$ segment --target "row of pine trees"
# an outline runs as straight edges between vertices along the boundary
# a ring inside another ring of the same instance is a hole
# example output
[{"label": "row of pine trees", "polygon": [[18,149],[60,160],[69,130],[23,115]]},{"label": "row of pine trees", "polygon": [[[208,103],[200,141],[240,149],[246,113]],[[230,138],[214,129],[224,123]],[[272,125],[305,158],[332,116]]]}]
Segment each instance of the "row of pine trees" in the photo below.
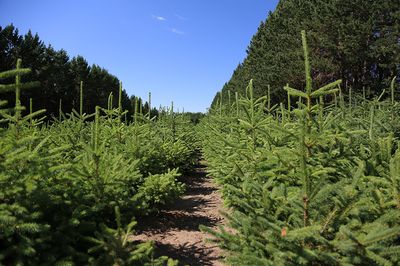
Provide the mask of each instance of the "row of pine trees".
[{"label": "row of pine trees", "polygon": [[28,107],[21,105],[23,92],[40,86],[40,82],[22,82],[23,78],[33,71],[28,68],[22,68],[23,62],[18,58],[16,69],[0,72],[0,81],[14,79],[13,83],[0,85],[0,96],[11,91],[15,96],[15,102],[0,101],[0,265],[177,265],[178,262],[163,256],[155,258],[154,242],[137,243],[132,236],[135,232],[133,228],[140,218],[161,210],[184,192],[185,188],[179,177],[198,162],[197,141],[194,134],[194,126],[189,115],[175,113],[173,107],[164,108],[156,120],[149,112],[145,114],[139,112],[139,102],[135,101],[135,111],[130,124],[124,121],[128,111],[123,109],[121,88],[116,98],[117,106],[112,105],[114,97],[110,93],[107,108],[96,106],[94,113],[84,113],[84,90],[80,90],[78,108],[69,113],[62,112],[50,123],[43,123],[45,110],[32,111],[32,107],[33,100]]},{"label": "row of pine trees", "polygon": [[[286,97],[297,99],[290,105],[271,105],[271,98],[267,95],[258,99],[254,96],[257,89],[251,79],[242,98],[235,93],[235,103],[217,105],[199,125],[197,133],[202,142],[202,151],[216,184],[220,185],[225,207],[229,210],[221,213],[228,218],[227,227],[233,228],[235,233],[229,233],[222,225],[216,230],[202,226],[200,228],[213,236],[210,241],[218,244],[227,254],[225,262],[229,265],[339,265],[343,266],[358,265],[399,265],[400,249],[400,193],[399,104],[395,100],[394,77],[388,87],[380,95],[369,100],[364,97],[354,99],[351,94],[342,93],[342,79],[319,87],[318,81],[311,78],[313,64],[307,59],[313,50],[307,50],[306,33],[302,31],[303,53],[306,85],[304,89],[289,85],[282,87]],[[324,102],[324,97],[335,93],[339,95],[331,104]],[[386,90],[391,97],[383,99]]]}]

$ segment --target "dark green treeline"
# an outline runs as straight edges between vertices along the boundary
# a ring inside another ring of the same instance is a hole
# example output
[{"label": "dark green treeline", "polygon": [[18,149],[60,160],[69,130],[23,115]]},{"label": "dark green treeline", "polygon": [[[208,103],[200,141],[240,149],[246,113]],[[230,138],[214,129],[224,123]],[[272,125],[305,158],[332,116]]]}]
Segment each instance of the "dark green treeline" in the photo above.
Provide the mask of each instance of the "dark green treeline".
[{"label": "dark green treeline", "polygon": [[[246,95],[245,89],[251,79],[253,79],[254,93],[257,98],[268,94],[268,85],[270,88],[271,104],[287,103],[287,95],[282,88],[287,84],[294,88],[304,89],[305,85],[301,35],[301,30],[306,30],[310,54],[311,73],[314,87],[317,88],[339,79],[343,80],[341,87],[343,92],[348,93],[350,89],[356,94],[362,94],[364,87],[368,98],[376,97],[387,87],[395,76],[399,77],[400,49],[399,41],[400,29],[400,0],[280,0],[273,12],[270,11],[265,21],[259,26],[258,31],[254,34],[246,51],[248,55],[235,69],[231,78],[216,95],[210,107],[215,107],[218,102],[228,103],[230,94],[231,102],[234,101],[236,91],[241,95]],[[332,96],[327,96],[326,102],[332,101]],[[400,81],[398,77],[395,84],[399,85]]]},{"label": "dark green treeline", "polygon": [[[22,59],[22,67],[32,69],[30,74],[22,77],[22,83],[39,81],[41,86],[21,91],[21,105],[26,107],[28,113],[31,97],[33,105],[33,111],[46,109],[46,118],[59,117],[60,100],[63,113],[70,113],[72,109],[79,110],[80,102],[80,92],[81,80],[83,83],[83,112],[89,114],[94,113],[96,105],[107,109],[110,94],[113,93],[113,108],[117,108],[118,104],[119,90],[120,82],[116,76],[110,74],[106,69],[94,64],[91,67],[86,60],[81,56],[70,58],[64,49],[57,51],[50,45],[46,46],[40,39],[37,33],[34,36],[31,31],[23,36],[19,34],[18,29],[12,24],[3,28],[0,25],[0,72],[16,68],[17,59]],[[147,114],[150,105],[144,102],[139,98],[133,95],[129,97],[124,89],[122,92],[122,97],[121,101],[123,109],[129,111],[126,117],[130,118],[135,109],[135,98],[144,108],[137,108]],[[15,92],[1,94],[1,100],[8,100],[8,107],[13,107],[15,102]],[[11,84],[16,81],[11,79],[9,80],[3,80],[4,84]],[[157,115],[158,111],[154,107],[152,110],[152,116]]]}]

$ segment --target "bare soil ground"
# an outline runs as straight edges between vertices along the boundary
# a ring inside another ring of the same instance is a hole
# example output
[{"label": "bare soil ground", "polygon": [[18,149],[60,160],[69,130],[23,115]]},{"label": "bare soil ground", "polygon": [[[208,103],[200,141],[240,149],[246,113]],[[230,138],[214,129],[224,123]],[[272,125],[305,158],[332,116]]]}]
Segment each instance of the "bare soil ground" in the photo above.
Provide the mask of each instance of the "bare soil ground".
[{"label": "bare soil ground", "polygon": [[[186,185],[186,191],[184,196],[175,199],[173,203],[168,206],[157,214],[139,220],[138,224],[135,228],[136,234],[134,237],[136,241],[146,241],[152,238],[155,244],[156,257],[165,255],[171,258],[179,260],[179,265],[226,265],[216,260],[221,259],[221,251],[215,243],[207,243],[203,240],[213,237],[199,229],[200,224],[216,229],[218,224],[225,224],[226,220],[218,211],[221,210],[227,211],[220,205],[224,202],[221,198],[220,193],[215,193],[219,188],[212,183],[210,178],[206,177],[207,168],[201,164],[195,168],[193,172],[182,178]],[[226,231],[232,232],[231,228]]]}]

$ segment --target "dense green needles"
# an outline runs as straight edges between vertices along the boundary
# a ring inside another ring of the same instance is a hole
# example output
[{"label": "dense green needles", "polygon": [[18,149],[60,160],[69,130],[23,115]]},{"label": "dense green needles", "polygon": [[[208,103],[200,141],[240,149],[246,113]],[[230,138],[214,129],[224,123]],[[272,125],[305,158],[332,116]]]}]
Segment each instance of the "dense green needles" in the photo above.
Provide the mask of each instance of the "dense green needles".
[{"label": "dense green needles", "polygon": [[[391,98],[384,101],[379,97],[371,101],[364,98],[345,102],[344,95],[339,90],[340,79],[318,89],[310,77],[311,66],[309,62],[306,35],[303,30],[302,34],[306,85],[304,91],[290,87],[290,83],[284,87],[289,99],[293,96],[298,99],[296,108],[285,107],[281,103],[280,108],[266,106],[265,101],[270,99],[254,97],[254,83],[250,80],[247,96],[237,99],[242,111],[236,111],[236,117],[232,117],[229,108],[220,103],[199,125],[198,134],[202,142],[203,154],[210,169],[210,174],[220,186],[225,205],[231,213],[221,212],[229,219],[228,226],[237,230],[236,234],[227,233],[221,225],[218,231],[202,226],[200,227],[215,237],[209,241],[218,243],[222,249],[229,251],[225,262],[234,265],[398,265],[400,252],[399,237],[400,232],[399,185],[398,116],[400,110]],[[324,104],[324,97],[339,92],[340,106]],[[370,114],[365,115],[366,108]]]},{"label": "dense green needles", "polygon": [[[1,109],[0,150],[0,265],[163,265],[168,259],[168,265],[174,265],[178,263],[166,257],[154,258],[153,241],[135,246],[126,239],[134,224],[133,219],[161,209],[185,191],[184,185],[179,180],[181,173],[190,169],[198,160],[197,143],[194,133],[194,125],[185,114],[177,114],[170,111],[157,122],[147,113],[135,112],[133,124],[123,118],[127,112],[122,110],[121,101],[116,109],[112,108],[112,99],[107,109],[96,106],[94,115],[83,113],[82,100],[85,92],[83,83],[80,84],[81,100],[78,113],[74,108],[70,114],[64,114],[60,108],[60,118],[43,124],[43,117],[39,117],[45,110],[31,112],[25,116],[20,111],[24,109],[20,104],[19,89],[29,89],[38,83],[20,83],[19,76],[29,73],[29,69],[20,69],[20,59],[16,70],[0,73],[0,79],[16,76],[15,85],[0,85],[0,92],[12,90],[16,91],[15,108]],[[1,107],[8,103],[2,100]],[[125,230],[123,224],[128,224]]]}]

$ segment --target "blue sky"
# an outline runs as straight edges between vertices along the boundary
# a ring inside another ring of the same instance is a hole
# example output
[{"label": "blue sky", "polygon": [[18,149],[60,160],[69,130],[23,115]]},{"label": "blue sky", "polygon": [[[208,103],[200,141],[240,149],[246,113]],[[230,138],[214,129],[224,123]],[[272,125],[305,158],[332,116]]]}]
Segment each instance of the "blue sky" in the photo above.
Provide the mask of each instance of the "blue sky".
[{"label": "blue sky", "polygon": [[33,34],[37,33],[45,45],[51,44],[55,50],[65,49],[70,57],[82,55],[90,65],[95,64],[105,69],[120,80],[129,96],[136,95],[147,101],[150,91],[152,95],[152,107],[169,106],[174,102],[174,110],[193,112],[206,112],[216,94],[230,78],[235,68],[246,56],[246,49],[261,22],[265,20],[270,10],[274,10],[279,0],[252,0],[248,1],[226,0],[131,0],[97,1],[89,0],[0,0],[0,26],[4,27],[11,24],[18,28],[20,34],[25,35],[30,28]]}]

